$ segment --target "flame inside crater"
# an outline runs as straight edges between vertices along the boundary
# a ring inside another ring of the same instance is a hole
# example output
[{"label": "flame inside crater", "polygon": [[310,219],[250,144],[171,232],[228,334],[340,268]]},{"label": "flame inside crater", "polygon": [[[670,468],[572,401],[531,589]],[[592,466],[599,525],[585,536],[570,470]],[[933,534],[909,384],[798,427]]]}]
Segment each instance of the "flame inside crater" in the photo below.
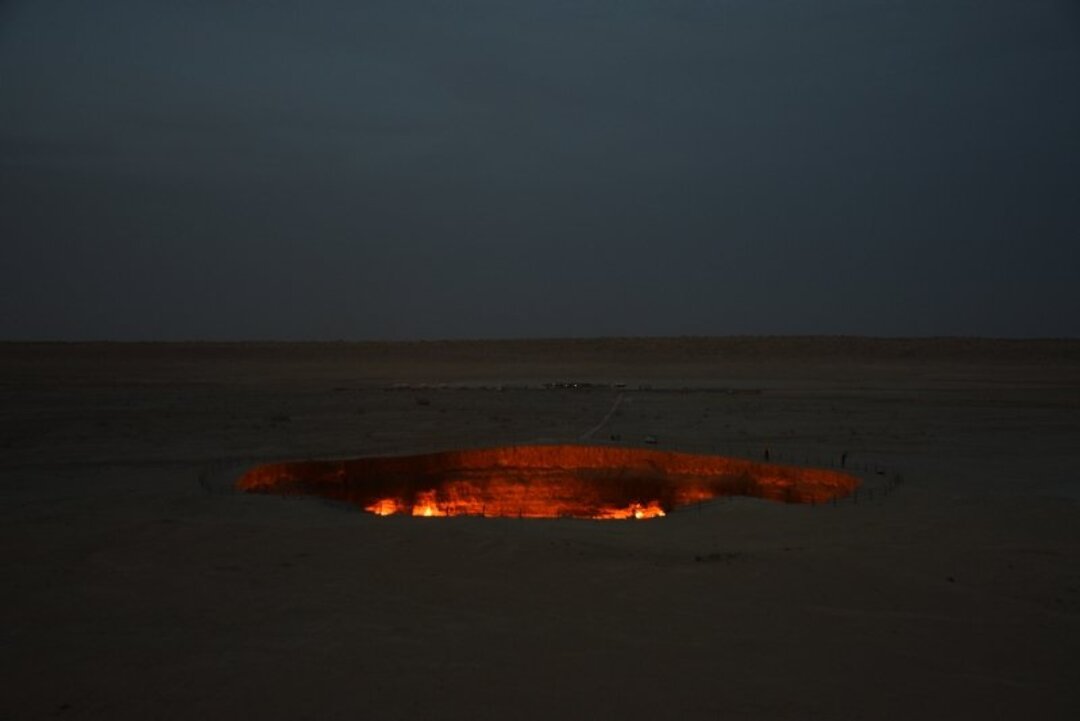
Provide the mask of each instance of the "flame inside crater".
[{"label": "flame inside crater", "polygon": [[420,517],[472,516],[535,518],[573,517],[603,520],[660,518],[676,508],[722,496],[741,495],[795,503],[816,503],[847,495],[860,483],[854,476],[836,471],[755,462],[737,458],[607,446],[549,445],[466,450],[411,456],[362,458],[338,461],[308,461],[262,465],[249,470],[236,484],[242,491],[285,494],[309,494],[348,502],[378,516],[409,515]]}]

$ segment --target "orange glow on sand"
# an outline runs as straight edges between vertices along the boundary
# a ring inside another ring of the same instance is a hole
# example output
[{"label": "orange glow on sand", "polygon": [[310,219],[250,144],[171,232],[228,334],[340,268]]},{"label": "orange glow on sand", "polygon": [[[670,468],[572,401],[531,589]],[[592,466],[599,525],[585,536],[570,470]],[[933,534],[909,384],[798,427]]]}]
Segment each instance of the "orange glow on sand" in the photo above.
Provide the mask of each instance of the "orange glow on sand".
[{"label": "orange glow on sand", "polygon": [[646,519],[663,517],[673,510],[723,496],[741,495],[792,503],[821,503],[850,494],[859,484],[857,477],[837,471],[755,462],[737,458],[607,446],[547,445],[453,451],[413,456],[360,458],[351,460],[286,462],[256,466],[237,481],[237,489],[248,492],[317,496],[348,502],[378,516],[407,515],[422,517],[470,516],[535,518]]}]

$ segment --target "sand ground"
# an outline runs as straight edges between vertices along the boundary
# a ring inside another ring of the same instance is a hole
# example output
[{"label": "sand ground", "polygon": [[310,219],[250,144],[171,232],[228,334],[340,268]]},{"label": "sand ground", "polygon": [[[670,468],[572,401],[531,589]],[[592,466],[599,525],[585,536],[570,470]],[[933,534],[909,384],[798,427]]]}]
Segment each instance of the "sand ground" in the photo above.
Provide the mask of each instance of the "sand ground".
[{"label": "sand ground", "polygon": [[[737,719],[1075,719],[1080,711],[1080,342],[862,341],[847,339],[720,339],[715,340],[279,345],[0,345],[0,548],[3,558],[0,719],[145,719],[443,719],[714,718]],[[844,454],[867,482],[857,502],[811,507],[733,498],[650,522],[379,518],[320,500],[234,494],[229,484],[247,466],[265,460],[398,453],[511,443],[578,440],[603,419],[621,393],[620,406],[590,440],[638,445],[651,434],[661,448],[759,457],[766,446],[775,460],[828,465]],[[588,388],[544,388],[553,381],[594,383]]]}]

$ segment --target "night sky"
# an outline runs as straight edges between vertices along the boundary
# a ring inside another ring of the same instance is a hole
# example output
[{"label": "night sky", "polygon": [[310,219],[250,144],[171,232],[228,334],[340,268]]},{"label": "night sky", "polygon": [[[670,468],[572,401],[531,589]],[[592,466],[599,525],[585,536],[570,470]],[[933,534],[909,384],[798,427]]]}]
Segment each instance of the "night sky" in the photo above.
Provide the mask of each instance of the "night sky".
[{"label": "night sky", "polygon": [[0,3],[0,339],[354,339],[642,335],[810,334],[1080,336],[1080,3],[1075,0],[389,0],[278,2],[246,0],[31,0]]}]

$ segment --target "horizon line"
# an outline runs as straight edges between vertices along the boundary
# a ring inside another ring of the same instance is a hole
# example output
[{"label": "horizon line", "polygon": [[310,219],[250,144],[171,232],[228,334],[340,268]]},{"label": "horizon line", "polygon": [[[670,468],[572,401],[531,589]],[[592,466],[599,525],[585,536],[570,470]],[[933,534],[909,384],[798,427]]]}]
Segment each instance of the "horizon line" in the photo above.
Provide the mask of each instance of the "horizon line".
[{"label": "horizon line", "polygon": [[948,334],[922,335],[880,335],[836,333],[802,334],[735,334],[631,335],[475,337],[397,338],[308,338],[304,339],[286,338],[219,339],[205,338],[182,338],[126,339],[104,338],[74,339],[53,338],[35,339],[0,339],[0,345],[306,345],[463,343],[579,342],[608,341],[779,340],[827,340],[880,341],[992,341],[1025,342],[1080,341],[1080,336],[1011,336]]}]

